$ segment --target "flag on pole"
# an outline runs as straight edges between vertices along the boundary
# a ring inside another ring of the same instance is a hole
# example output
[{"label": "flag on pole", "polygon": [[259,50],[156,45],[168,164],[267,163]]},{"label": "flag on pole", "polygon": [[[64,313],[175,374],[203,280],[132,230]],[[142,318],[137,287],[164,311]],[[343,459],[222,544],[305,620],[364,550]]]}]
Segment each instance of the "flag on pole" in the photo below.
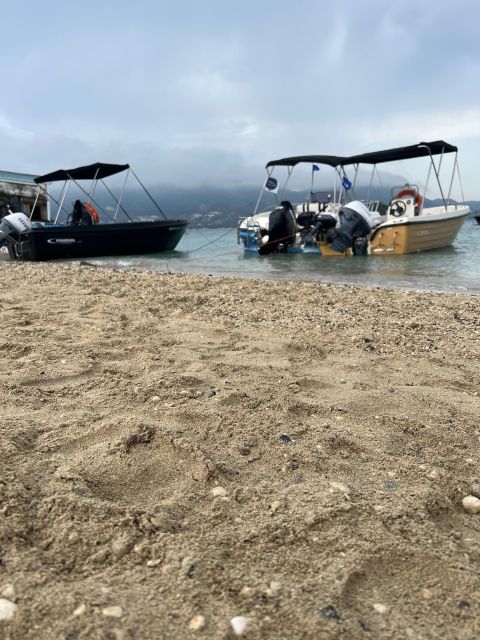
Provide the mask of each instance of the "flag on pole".
[{"label": "flag on pole", "polygon": [[342,184],[345,190],[347,191],[351,189],[352,185],[351,181],[346,177],[348,176],[344,176],[342,180]]},{"label": "flag on pole", "polygon": [[312,172],[318,171],[320,170],[318,166],[319,165],[313,164],[312,167]]},{"label": "flag on pole", "polygon": [[264,190],[273,193],[278,193],[278,182],[275,178],[271,177],[268,177],[264,185]]}]

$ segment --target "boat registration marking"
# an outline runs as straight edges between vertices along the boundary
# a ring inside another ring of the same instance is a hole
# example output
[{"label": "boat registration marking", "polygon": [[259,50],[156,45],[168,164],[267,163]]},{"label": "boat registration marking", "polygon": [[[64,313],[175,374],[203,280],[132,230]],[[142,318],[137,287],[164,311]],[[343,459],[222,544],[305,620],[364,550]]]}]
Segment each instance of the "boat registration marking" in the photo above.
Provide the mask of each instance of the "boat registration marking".
[{"label": "boat registration marking", "polygon": [[428,230],[424,230],[422,231],[417,231],[416,235],[417,237],[421,236],[425,236],[429,235],[429,231]]}]

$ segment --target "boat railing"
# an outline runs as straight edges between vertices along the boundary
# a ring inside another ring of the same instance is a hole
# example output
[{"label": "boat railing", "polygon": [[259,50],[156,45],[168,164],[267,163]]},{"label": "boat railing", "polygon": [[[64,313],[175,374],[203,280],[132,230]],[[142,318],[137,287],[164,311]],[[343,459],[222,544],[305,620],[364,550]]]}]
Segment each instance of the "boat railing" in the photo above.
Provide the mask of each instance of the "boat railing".
[{"label": "boat railing", "polygon": [[374,212],[379,212],[380,202],[379,200],[371,201],[373,200],[362,200],[363,204],[367,207],[369,211]]}]

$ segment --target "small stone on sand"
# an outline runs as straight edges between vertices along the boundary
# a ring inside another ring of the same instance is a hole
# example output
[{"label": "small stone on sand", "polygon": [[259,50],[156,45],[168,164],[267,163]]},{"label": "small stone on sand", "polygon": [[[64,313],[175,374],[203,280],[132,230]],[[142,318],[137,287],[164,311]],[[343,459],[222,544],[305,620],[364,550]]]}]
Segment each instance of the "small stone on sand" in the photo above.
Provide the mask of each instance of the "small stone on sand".
[{"label": "small stone on sand", "polygon": [[78,616],[83,615],[86,611],[86,605],[84,604],[80,604],[73,612],[73,616]]},{"label": "small stone on sand", "polygon": [[388,606],[384,605],[386,604],[377,603],[373,605],[374,610],[378,613],[382,614],[382,615],[387,613],[388,611]]},{"label": "small stone on sand", "polygon": [[230,624],[235,634],[235,635],[239,636],[243,634],[247,627],[249,621],[247,617],[241,616],[235,616],[230,620]]},{"label": "small stone on sand", "polygon": [[330,484],[331,488],[335,490],[341,491],[343,493],[347,495],[350,495],[351,491],[351,489],[345,484],[341,482],[333,481],[331,481]]},{"label": "small stone on sand", "polygon": [[480,483],[478,482],[473,482],[471,486],[471,495],[473,495],[475,497],[480,498]]},{"label": "small stone on sand", "polygon": [[17,605],[10,601],[4,598],[0,598],[0,621],[5,621],[10,620],[14,617],[17,607]]},{"label": "small stone on sand", "polygon": [[190,630],[195,631],[202,629],[205,625],[205,620],[204,616],[200,615],[196,615],[190,620],[189,624],[189,628]]},{"label": "small stone on sand", "polygon": [[211,492],[214,497],[225,497],[227,494],[226,488],[219,486],[212,488]]},{"label": "small stone on sand", "polygon": [[157,558],[155,559],[151,559],[146,562],[147,567],[156,567],[160,565],[161,563],[161,559]]},{"label": "small stone on sand", "polygon": [[463,508],[467,513],[474,514],[480,513],[480,499],[472,495],[469,495],[463,498],[462,503]]},{"label": "small stone on sand", "polygon": [[122,607],[118,606],[112,606],[102,609],[102,614],[107,617],[110,617],[119,618],[123,616],[123,612]]},{"label": "small stone on sand", "polygon": [[0,596],[8,600],[13,600],[15,597],[15,590],[13,585],[9,583],[3,586],[0,592]]}]

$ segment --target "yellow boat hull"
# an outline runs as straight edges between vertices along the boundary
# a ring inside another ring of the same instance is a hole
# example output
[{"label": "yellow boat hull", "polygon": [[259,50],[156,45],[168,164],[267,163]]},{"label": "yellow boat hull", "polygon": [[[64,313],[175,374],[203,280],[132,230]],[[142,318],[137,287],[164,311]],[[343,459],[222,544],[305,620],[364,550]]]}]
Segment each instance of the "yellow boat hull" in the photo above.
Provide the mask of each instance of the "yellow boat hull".
[{"label": "yellow boat hull", "polygon": [[439,221],[424,221],[420,222],[410,221],[400,224],[385,225],[377,229],[370,241],[370,255],[405,254],[435,249],[451,245],[454,241],[467,215],[459,217],[454,217]]}]

